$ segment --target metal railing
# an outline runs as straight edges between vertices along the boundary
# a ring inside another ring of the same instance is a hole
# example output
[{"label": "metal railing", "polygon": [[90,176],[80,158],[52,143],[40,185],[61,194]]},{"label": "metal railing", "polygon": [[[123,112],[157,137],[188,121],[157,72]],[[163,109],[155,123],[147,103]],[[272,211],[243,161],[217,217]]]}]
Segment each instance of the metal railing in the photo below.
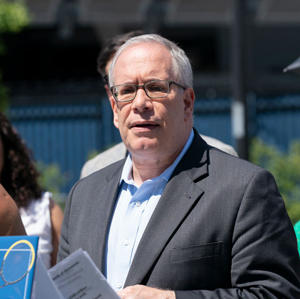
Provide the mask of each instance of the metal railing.
[{"label": "metal railing", "polygon": [[[68,182],[63,191],[67,192],[79,177],[81,168],[91,152],[95,151],[99,152],[120,141],[119,133],[113,126],[111,109],[108,102],[104,100],[93,104],[60,105],[56,104],[48,105],[17,106],[10,109],[10,118],[33,153],[35,160],[48,164],[57,163],[63,173],[67,174]],[[258,137],[282,150],[286,150],[293,139],[300,139],[300,95],[274,98],[257,98],[250,96],[248,100],[249,110],[249,135]],[[204,99],[198,99],[195,104],[194,125],[199,132],[219,139],[234,146],[234,140],[231,133],[231,100],[227,98],[210,100]]]}]

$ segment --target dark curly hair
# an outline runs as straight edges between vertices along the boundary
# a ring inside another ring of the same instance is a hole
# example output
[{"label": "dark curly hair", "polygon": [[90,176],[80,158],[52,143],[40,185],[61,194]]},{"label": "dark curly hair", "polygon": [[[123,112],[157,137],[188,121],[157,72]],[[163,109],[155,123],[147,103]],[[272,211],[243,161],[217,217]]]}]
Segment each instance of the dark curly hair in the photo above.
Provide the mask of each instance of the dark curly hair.
[{"label": "dark curly hair", "polygon": [[42,190],[38,182],[38,172],[31,158],[30,152],[15,129],[4,114],[0,111],[0,141],[2,141],[4,151],[3,154],[3,169],[0,177],[1,183],[15,201],[18,207],[27,207],[32,200],[38,200],[41,196]]}]

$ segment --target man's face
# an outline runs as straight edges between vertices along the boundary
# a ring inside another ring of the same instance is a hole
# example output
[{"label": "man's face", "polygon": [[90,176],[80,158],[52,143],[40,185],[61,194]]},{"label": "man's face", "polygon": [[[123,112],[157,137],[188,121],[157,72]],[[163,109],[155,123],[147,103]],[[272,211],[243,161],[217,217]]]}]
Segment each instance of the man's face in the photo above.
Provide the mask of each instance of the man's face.
[{"label": "man's face", "polygon": [[[184,90],[173,83],[170,88],[170,92],[165,98],[155,99],[150,99],[142,88],[138,88],[136,98],[131,103],[116,103],[110,95],[110,100],[114,114],[114,124],[119,130],[124,143],[132,155],[133,159],[139,157],[144,158],[153,158],[159,161],[163,160],[172,162],[184,146],[192,127],[192,119],[194,98],[194,94],[191,88]],[[153,79],[168,80],[175,80],[172,70],[172,63],[171,56],[167,48],[157,43],[141,43],[130,46],[122,52],[116,62],[113,75],[114,85],[129,83],[142,84]]]}]

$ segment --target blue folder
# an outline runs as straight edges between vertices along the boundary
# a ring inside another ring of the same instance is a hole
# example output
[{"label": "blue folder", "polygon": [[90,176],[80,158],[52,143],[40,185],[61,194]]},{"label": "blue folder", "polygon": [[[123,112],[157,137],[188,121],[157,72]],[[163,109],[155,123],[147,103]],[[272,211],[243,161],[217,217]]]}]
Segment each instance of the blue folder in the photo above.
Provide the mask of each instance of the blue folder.
[{"label": "blue folder", "polygon": [[30,299],[32,287],[38,244],[38,236],[1,236],[0,239],[0,299]]}]

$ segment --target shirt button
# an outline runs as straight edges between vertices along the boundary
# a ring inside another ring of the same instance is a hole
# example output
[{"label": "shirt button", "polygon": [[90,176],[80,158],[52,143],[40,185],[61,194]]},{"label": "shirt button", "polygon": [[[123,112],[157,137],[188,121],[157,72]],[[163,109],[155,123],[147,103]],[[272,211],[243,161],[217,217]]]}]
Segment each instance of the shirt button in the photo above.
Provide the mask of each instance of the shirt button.
[{"label": "shirt button", "polygon": [[141,202],[137,201],[139,202],[136,202],[136,207],[140,207],[141,206]]},{"label": "shirt button", "polygon": [[128,240],[124,240],[123,244],[124,246],[128,246],[129,245],[129,241]]},{"label": "shirt button", "polygon": [[117,283],[116,288],[116,289],[120,290],[122,288],[122,284],[121,283]]}]

